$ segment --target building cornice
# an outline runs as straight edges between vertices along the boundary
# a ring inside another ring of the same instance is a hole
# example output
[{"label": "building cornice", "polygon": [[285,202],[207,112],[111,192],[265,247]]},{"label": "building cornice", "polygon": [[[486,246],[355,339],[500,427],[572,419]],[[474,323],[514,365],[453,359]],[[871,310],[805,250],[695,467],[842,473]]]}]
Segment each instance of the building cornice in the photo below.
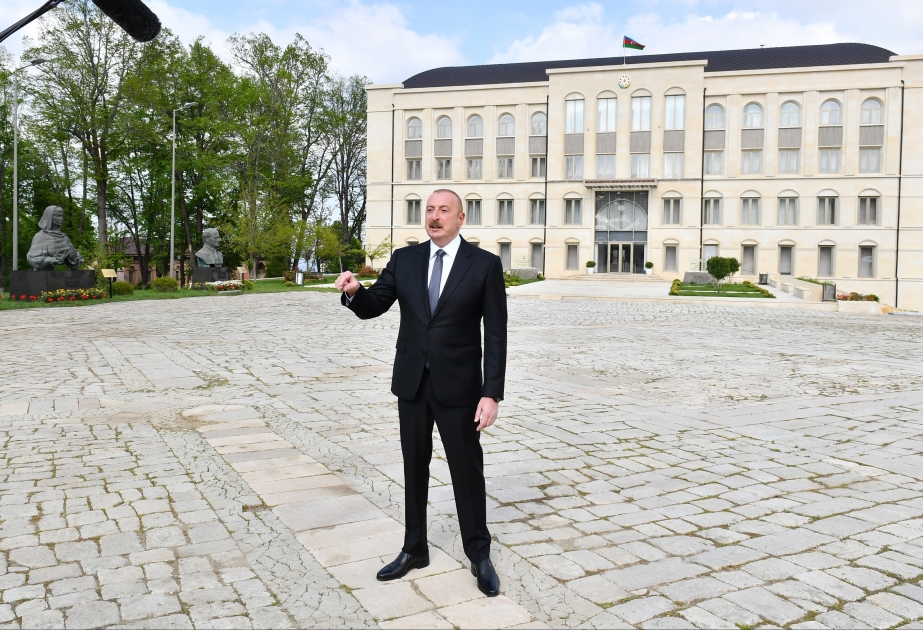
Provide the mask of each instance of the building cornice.
[{"label": "building cornice", "polygon": [[624,71],[642,69],[669,69],[679,67],[707,66],[708,60],[693,60],[678,62],[666,62],[628,65],[624,64],[597,66],[546,69],[547,75],[606,71]]},{"label": "building cornice", "polygon": [[498,89],[515,89],[533,87],[549,87],[549,81],[542,82],[512,83],[487,84],[464,86],[451,86],[427,88],[419,88],[403,89],[402,86],[398,86],[399,89],[395,91],[395,94],[410,94],[429,93],[448,92],[471,91],[478,91]]},{"label": "building cornice", "polygon": [[657,187],[658,179],[621,179],[603,180],[597,179],[593,180],[589,179],[583,181],[584,186],[589,189],[596,190],[619,191],[650,190]]},{"label": "building cornice", "polygon": [[718,72],[710,72],[706,74],[706,78],[719,77],[728,77],[751,76],[786,74],[800,74],[824,72],[839,71],[857,71],[870,70],[893,69],[900,71],[904,64],[898,63],[879,63],[875,64],[862,64],[806,67],[792,68],[778,68],[759,70],[749,70]]}]

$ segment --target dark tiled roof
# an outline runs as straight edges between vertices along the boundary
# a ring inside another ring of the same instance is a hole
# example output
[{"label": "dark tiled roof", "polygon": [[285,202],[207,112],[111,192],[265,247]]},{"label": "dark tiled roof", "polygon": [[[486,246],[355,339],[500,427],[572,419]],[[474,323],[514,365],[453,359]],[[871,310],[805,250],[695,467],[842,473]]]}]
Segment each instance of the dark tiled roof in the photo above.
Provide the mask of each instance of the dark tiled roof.
[{"label": "dark tiled roof", "polygon": [[[834,44],[665,54],[655,55],[631,55],[626,58],[627,65],[650,63],[665,63],[707,59],[706,72],[736,71],[885,63],[896,53],[877,46],[857,43]],[[624,59],[620,56],[601,58],[435,68],[422,72],[404,81],[403,85],[406,89],[457,86],[540,82],[548,80],[547,69],[619,65]]]}]

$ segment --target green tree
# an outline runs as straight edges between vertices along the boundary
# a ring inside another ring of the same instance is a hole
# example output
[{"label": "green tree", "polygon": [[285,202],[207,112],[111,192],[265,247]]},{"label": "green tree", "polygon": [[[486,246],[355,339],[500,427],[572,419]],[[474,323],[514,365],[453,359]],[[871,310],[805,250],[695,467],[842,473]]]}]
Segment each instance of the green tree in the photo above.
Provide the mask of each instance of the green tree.
[{"label": "green tree", "polygon": [[728,257],[721,257],[715,256],[708,259],[706,266],[709,274],[715,278],[718,292],[720,293],[722,283],[740,269],[740,263],[736,258]]},{"label": "green tree", "polygon": [[368,258],[370,262],[370,265],[374,267],[374,260],[379,259],[389,254],[393,249],[393,244],[389,235],[378,245],[371,249],[366,248],[363,251],[364,256]]}]

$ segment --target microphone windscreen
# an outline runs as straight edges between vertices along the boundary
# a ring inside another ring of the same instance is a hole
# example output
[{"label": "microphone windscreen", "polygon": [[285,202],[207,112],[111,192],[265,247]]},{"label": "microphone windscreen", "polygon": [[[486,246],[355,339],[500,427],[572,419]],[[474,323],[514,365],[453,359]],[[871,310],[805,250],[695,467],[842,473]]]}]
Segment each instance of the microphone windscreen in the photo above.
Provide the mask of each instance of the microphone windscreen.
[{"label": "microphone windscreen", "polygon": [[140,42],[147,42],[153,40],[161,30],[161,23],[155,14],[140,0],[92,0],[95,5],[134,39]]}]

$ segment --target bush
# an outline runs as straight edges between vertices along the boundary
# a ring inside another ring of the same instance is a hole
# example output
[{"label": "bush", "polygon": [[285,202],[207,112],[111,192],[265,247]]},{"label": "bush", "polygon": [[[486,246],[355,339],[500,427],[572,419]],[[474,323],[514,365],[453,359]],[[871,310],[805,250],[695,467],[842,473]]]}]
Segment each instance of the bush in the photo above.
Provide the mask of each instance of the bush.
[{"label": "bush", "polygon": [[708,273],[714,277],[716,281],[718,291],[720,294],[721,284],[735,273],[740,270],[740,262],[735,258],[714,256],[708,260],[706,265]]},{"label": "bush", "polygon": [[178,290],[179,284],[177,280],[169,277],[161,277],[154,280],[151,284],[152,288],[159,292],[173,292]]},{"label": "bush", "polygon": [[289,270],[287,271],[286,271],[282,274],[284,279],[287,283],[292,282],[290,283],[294,284],[295,278],[295,272],[290,270]]},{"label": "bush", "polygon": [[253,290],[254,288],[254,281],[249,279],[247,279],[242,281],[242,286],[244,290]]},{"label": "bush", "polygon": [[285,286],[289,287],[293,287],[296,286],[294,282],[292,281],[286,280],[285,282]]},{"label": "bush", "polygon": [[647,261],[645,264],[645,268],[648,269],[653,269],[654,265],[655,264],[651,261]]},{"label": "bush", "polygon": [[368,265],[363,265],[359,271],[357,275],[361,277],[378,277],[379,274],[372,267]]},{"label": "bush", "polygon": [[112,284],[112,295],[116,296],[131,295],[134,291],[134,286],[127,282],[121,281],[117,281]]},{"label": "bush", "polygon": [[596,262],[594,261],[587,261],[585,265],[588,268],[592,268],[596,266]]}]

